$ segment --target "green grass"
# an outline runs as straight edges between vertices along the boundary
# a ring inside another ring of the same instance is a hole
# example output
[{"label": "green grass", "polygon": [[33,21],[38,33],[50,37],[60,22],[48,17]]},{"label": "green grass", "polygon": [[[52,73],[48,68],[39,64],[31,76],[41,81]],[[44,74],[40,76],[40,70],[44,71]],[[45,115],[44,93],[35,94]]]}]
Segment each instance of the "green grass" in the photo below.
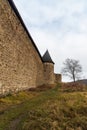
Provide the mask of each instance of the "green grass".
[{"label": "green grass", "polygon": [[46,91],[38,92],[31,92],[27,91],[18,93],[19,94],[10,95],[4,98],[1,98],[0,101],[0,130],[87,130],[87,92],[65,92],[61,91],[60,92],[61,88],[59,85],[53,89],[50,89]]}]

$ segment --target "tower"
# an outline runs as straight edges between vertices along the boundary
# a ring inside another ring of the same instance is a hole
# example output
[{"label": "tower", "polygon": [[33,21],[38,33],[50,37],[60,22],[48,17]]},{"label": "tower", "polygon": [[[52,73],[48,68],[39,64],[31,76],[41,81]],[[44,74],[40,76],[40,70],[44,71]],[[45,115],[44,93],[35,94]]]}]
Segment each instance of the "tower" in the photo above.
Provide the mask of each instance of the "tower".
[{"label": "tower", "polygon": [[47,50],[43,56],[42,58],[44,63],[44,78],[45,84],[54,84],[55,80],[54,73],[54,62],[53,62],[49,53],[48,50]]}]

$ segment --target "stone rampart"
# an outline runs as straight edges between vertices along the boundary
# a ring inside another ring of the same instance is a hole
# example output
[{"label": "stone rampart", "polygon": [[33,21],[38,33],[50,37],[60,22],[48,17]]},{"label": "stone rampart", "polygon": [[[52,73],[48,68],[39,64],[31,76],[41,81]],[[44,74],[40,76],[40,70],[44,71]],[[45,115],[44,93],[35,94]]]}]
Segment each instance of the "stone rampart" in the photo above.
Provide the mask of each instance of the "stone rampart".
[{"label": "stone rampart", "polygon": [[40,54],[25,26],[20,16],[15,7],[11,6],[11,0],[0,0],[0,94],[5,94],[10,92],[14,92],[27,89],[45,84],[51,84],[55,83],[55,81],[57,82],[57,78],[60,82],[60,77],[62,76],[58,77],[56,74],[56,80],[55,80],[54,71],[54,64],[50,63],[44,63]]},{"label": "stone rampart", "polygon": [[3,92],[11,90],[10,91],[25,89],[31,87],[35,87],[39,85],[42,85],[44,81],[43,80],[43,64],[39,55],[31,40],[27,34],[21,23],[15,14],[13,10],[10,6],[7,0],[0,0],[0,86],[2,90],[3,88]]}]

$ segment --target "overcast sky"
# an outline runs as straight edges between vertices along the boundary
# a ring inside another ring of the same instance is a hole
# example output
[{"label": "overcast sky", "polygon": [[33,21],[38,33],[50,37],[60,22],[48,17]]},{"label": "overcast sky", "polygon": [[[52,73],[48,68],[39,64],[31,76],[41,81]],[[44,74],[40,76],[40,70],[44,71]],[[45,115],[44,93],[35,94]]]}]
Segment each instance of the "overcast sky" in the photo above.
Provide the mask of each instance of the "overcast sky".
[{"label": "overcast sky", "polygon": [[[42,56],[46,50],[47,49],[48,49],[52,58],[55,63],[55,72],[60,74],[63,63],[64,62],[66,58],[70,58],[74,59],[79,60],[83,68],[83,77],[81,78],[87,78],[87,53],[87,0],[14,0],[15,3],[32,37]],[[66,78],[63,78],[63,80],[66,80]]]}]

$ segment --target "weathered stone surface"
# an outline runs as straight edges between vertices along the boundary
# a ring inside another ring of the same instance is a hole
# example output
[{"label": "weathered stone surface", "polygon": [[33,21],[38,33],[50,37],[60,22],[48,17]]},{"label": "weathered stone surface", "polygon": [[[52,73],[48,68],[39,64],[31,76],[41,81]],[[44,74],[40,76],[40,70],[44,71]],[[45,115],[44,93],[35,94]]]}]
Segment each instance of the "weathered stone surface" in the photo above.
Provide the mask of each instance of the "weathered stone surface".
[{"label": "weathered stone surface", "polygon": [[0,86],[6,86],[6,90],[7,89],[12,87],[12,89],[18,87],[16,88],[22,89],[22,87],[25,88],[34,87],[38,85],[43,84],[43,64],[37,52],[31,42],[28,36],[25,31],[20,22],[11,8],[9,4],[6,0],[0,0]]},{"label": "weathered stone surface", "polygon": [[46,84],[50,84],[48,83],[53,84],[54,84],[55,77],[54,74],[54,64],[50,63],[44,63],[44,79]]},{"label": "weathered stone surface", "polygon": [[62,78],[61,74],[55,74],[55,83],[57,83],[62,82]]},{"label": "weathered stone surface", "polygon": [[53,64],[45,63],[42,62],[41,58],[31,40],[27,34],[25,30],[20,21],[11,7],[8,1],[9,0],[0,0],[0,93],[4,93],[3,94],[10,91],[13,92],[29,88],[39,86],[46,83],[51,84],[53,84],[55,80],[54,71],[54,66]]}]

